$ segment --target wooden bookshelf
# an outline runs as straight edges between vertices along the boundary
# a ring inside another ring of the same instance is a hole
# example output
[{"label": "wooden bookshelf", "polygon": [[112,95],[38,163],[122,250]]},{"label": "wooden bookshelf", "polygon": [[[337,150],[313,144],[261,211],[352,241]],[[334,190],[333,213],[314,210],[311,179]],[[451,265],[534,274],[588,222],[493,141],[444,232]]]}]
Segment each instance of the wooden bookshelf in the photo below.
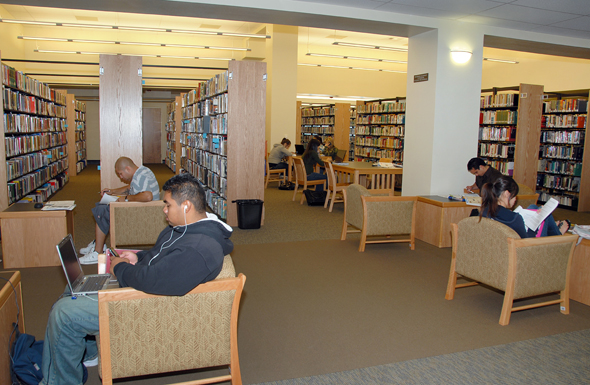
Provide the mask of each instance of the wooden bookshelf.
[{"label": "wooden bookshelf", "polygon": [[0,181],[7,184],[8,193],[0,192],[0,209],[4,210],[11,204],[21,200],[39,202],[45,201],[68,181],[68,156],[66,122],[66,97],[42,83],[2,63],[1,74],[3,91],[2,99],[5,127],[1,134],[5,145],[0,154],[6,162],[6,168],[0,172]]},{"label": "wooden bookshelf", "polygon": [[376,162],[381,158],[391,158],[396,164],[403,164],[403,154],[405,130],[405,118],[406,102],[405,97],[396,97],[398,98],[384,99],[357,103],[356,114],[357,113],[355,139],[355,149],[354,153],[356,161]]},{"label": "wooden bookshelf", "polygon": [[85,168],[87,164],[86,145],[86,120],[85,116],[86,108],[86,104],[75,99],[75,95],[62,91],[61,93],[66,96],[67,116],[67,130],[68,152],[68,163],[76,166],[69,169],[70,176],[75,176]]},{"label": "wooden bookshelf", "polygon": [[298,103],[300,110],[300,132],[298,133],[299,143],[305,146],[313,136],[318,135],[324,143],[328,139],[332,139],[335,145],[338,149],[348,151],[349,145],[350,111],[350,105],[345,103],[340,103],[316,106],[302,106]]},{"label": "wooden bookshelf", "polygon": [[178,142],[176,136],[176,101],[167,104],[167,121],[165,125],[166,139],[167,144],[165,162],[168,167],[176,174],[177,168],[176,155],[177,151],[176,147]]},{"label": "wooden bookshelf", "polygon": [[581,211],[590,211],[590,156],[585,155],[584,150],[590,142],[586,135],[589,90],[581,91],[566,91],[547,94],[543,106],[543,111],[537,180],[537,191],[539,195],[539,201],[544,202],[552,197],[558,200],[563,207]]},{"label": "wooden bookshelf", "polygon": [[218,75],[182,96],[182,128],[179,140],[181,147],[181,166],[200,180],[206,191],[207,202],[210,208],[231,226],[237,226],[237,205],[232,201],[244,199],[264,199],[264,169],[263,164],[265,145],[266,84],[264,78],[267,64],[259,62],[233,61],[229,63],[228,71]]},{"label": "wooden bookshelf", "polygon": [[351,106],[350,108],[350,112],[349,135],[349,145],[347,154],[348,158],[344,160],[353,159],[354,159],[355,140],[356,124],[356,120],[357,116],[356,111],[356,106]]}]

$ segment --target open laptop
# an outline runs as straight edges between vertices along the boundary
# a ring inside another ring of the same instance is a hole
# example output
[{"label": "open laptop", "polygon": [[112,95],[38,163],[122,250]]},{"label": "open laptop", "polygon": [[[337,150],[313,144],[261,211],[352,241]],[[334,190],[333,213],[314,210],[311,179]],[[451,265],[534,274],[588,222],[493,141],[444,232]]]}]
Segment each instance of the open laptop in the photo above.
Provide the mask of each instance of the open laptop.
[{"label": "open laptop", "polygon": [[85,275],[82,269],[76,252],[71,234],[69,234],[56,246],[64,271],[72,295],[80,295],[95,294],[100,290],[105,289],[109,283],[111,275],[107,274]]},{"label": "open laptop", "polygon": [[296,152],[297,155],[303,155],[305,149],[304,145],[300,144],[295,144]]}]

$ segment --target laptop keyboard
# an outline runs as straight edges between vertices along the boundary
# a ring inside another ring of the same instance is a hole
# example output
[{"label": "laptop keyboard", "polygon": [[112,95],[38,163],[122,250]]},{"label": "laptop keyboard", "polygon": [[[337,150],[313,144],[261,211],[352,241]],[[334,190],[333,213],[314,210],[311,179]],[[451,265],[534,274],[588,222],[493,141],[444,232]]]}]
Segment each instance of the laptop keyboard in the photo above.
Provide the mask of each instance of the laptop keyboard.
[{"label": "laptop keyboard", "polygon": [[101,276],[87,277],[83,285],[79,288],[78,292],[84,292],[97,291],[102,289],[104,285],[109,279],[111,277],[104,275],[106,276]]}]

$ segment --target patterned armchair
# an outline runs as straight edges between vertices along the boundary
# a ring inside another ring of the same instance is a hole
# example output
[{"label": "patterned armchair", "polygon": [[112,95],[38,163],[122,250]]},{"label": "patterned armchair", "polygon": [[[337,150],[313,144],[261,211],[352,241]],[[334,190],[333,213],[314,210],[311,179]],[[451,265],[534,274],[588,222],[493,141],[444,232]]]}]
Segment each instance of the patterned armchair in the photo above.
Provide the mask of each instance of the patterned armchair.
[{"label": "patterned armchair", "polygon": [[218,366],[229,365],[230,374],[212,378],[198,383],[205,384],[231,380],[232,385],[242,384],[238,357],[237,338],[237,321],[240,298],[246,278],[242,273],[236,278],[231,256],[225,256],[223,269],[215,280],[202,284],[183,296],[162,296],[147,294],[131,288],[110,289],[99,292],[99,335],[97,339],[100,353],[99,372],[104,384],[112,384],[112,379]]},{"label": "patterned armchair", "polygon": [[110,203],[110,243],[112,248],[118,248],[121,246],[135,246],[154,245],[160,232],[168,226],[163,210],[164,204],[162,200],[147,202],[114,202]]},{"label": "patterned armchair", "polygon": [[[452,259],[448,284],[445,298],[451,301],[454,297],[455,289],[475,285],[482,283],[505,292],[503,305],[499,323],[504,326],[509,324],[511,312],[560,303],[560,311],[564,314],[569,314],[569,280],[571,261],[577,236],[569,235],[521,239],[516,232],[504,224],[485,218],[471,217],[462,220],[457,224],[451,224],[453,237],[452,244]],[[525,306],[513,307],[514,300],[555,292],[560,292],[560,299],[547,301]],[[458,275],[473,281],[462,284],[457,284]]]},{"label": "patterned armchair", "polygon": [[[409,242],[413,251],[415,246],[415,227],[416,197],[409,197],[391,196],[391,189],[381,190],[368,190],[359,184],[353,184],[343,190],[344,202],[344,216],[341,240],[345,240],[347,233],[361,232],[359,251],[364,252],[366,243]],[[409,234],[409,239],[389,238],[394,235],[404,235]],[[380,238],[376,239],[366,240],[369,236]],[[389,194],[384,196],[371,194]]]}]

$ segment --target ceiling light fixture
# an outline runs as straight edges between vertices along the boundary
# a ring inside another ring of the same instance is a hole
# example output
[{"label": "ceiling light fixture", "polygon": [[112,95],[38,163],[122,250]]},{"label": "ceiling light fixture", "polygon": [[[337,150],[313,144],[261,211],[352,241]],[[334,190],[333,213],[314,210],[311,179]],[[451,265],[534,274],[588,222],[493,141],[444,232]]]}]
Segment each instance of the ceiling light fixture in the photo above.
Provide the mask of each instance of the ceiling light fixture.
[{"label": "ceiling light fixture", "polygon": [[118,53],[104,52],[102,53],[98,52],[76,51],[50,50],[39,49],[35,49],[34,52],[41,53],[56,53],[71,54],[94,55],[103,55],[101,54],[110,55],[133,56],[164,58],[194,59],[203,60],[232,61],[236,59],[231,58],[211,57],[180,56],[168,55],[141,54],[133,53]]},{"label": "ceiling light fixture", "polygon": [[472,52],[464,50],[451,50],[451,56],[453,61],[459,64],[463,64],[469,61],[472,55]]},{"label": "ceiling light fixture", "polygon": [[409,50],[405,48],[392,47],[384,46],[380,46],[364,44],[355,43],[339,42],[333,42],[333,45],[352,47],[359,48],[375,49],[382,50],[395,51],[402,52],[406,52]]},{"label": "ceiling light fixture", "polygon": [[360,100],[374,100],[377,99],[372,97],[352,96],[335,96],[331,95],[311,94],[299,94],[296,96],[298,99],[331,100],[353,101]]},{"label": "ceiling light fixture", "polygon": [[210,46],[197,45],[175,44],[156,43],[146,42],[137,42],[117,41],[97,40],[62,38],[45,37],[23,36],[18,36],[18,39],[28,40],[51,41],[81,43],[115,44],[126,45],[151,46],[180,48],[203,49],[223,50],[240,51],[251,51],[251,48],[242,48]]},{"label": "ceiling light fixture", "polygon": [[385,62],[392,63],[407,64],[407,61],[385,59],[375,58],[357,57],[340,55],[322,54],[318,53],[308,53],[305,55],[310,56],[320,57],[335,58],[342,59],[361,60],[370,61]]},{"label": "ceiling light fixture", "polygon": [[520,63],[518,61],[506,60],[502,59],[488,58],[483,58],[483,60],[488,61],[504,63],[511,64],[516,64]]},{"label": "ceiling light fixture", "polygon": [[381,72],[402,73],[407,73],[406,71],[390,70],[383,69],[369,68],[352,67],[342,66],[328,65],[318,64],[302,63],[298,63],[298,65],[303,66],[319,67],[330,68],[351,69],[355,70],[376,71]]},{"label": "ceiling light fixture", "polygon": [[270,39],[271,35],[254,34],[227,32],[220,32],[176,29],[156,28],[143,27],[119,26],[92,24],[64,23],[56,22],[34,21],[7,19],[0,19],[0,22],[18,24],[24,24],[48,26],[70,27],[79,28],[108,29],[137,31],[144,32],[163,32],[187,34],[196,34],[220,36],[239,37],[253,38]]}]

